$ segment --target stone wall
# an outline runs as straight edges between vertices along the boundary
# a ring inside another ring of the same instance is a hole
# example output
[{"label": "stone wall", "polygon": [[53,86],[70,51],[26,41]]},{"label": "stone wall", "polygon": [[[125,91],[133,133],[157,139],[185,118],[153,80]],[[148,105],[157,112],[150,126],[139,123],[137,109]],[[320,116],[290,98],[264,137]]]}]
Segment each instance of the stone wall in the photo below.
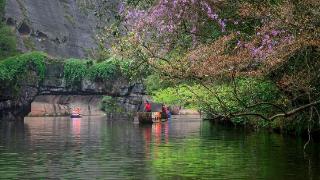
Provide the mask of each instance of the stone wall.
[{"label": "stone wall", "polygon": [[[107,113],[101,110],[101,105],[103,97],[102,95],[37,95],[31,105],[30,114],[29,112],[28,116],[67,116],[71,114],[72,110],[77,109],[75,108],[80,108],[80,113],[85,116],[102,116]],[[129,114],[132,112],[143,111],[143,106],[141,102],[143,101],[144,97],[137,94],[131,94],[131,96],[121,97],[115,97],[118,106],[125,111],[122,112],[122,114]],[[118,113],[116,112],[112,112],[112,108],[110,113]]]},{"label": "stone wall", "polygon": [[31,105],[31,112],[27,115],[32,116],[63,116],[70,115],[73,109],[78,108],[80,108],[81,112],[82,115],[87,116],[100,116],[105,114],[104,112],[99,109],[102,98],[103,97],[100,95],[90,95],[86,96],[72,95],[40,95],[35,98]]},{"label": "stone wall", "polygon": [[[115,0],[6,0],[5,19],[8,25],[15,29],[18,40],[18,48],[23,51],[36,50],[43,51],[54,57],[75,57],[82,58],[87,57],[94,53],[97,47],[96,35],[101,28],[106,25],[112,23],[118,6],[119,1]],[[102,4],[106,8],[115,13],[109,13],[108,17],[100,18],[97,15],[97,10]],[[104,20],[108,18],[108,22]]]}]

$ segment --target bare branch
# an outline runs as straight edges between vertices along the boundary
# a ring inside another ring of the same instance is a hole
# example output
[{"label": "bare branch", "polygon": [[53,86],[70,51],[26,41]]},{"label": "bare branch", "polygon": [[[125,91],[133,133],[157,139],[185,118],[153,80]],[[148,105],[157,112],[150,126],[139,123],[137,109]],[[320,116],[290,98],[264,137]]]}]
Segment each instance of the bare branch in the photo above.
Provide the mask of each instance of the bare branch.
[{"label": "bare branch", "polygon": [[311,103],[304,105],[298,108],[292,110],[286,113],[278,114],[275,115],[270,118],[270,120],[273,120],[280,117],[288,117],[293,115],[297,113],[313,106],[320,104],[320,100],[316,101],[315,101]]},{"label": "bare branch", "polygon": [[140,45],[147,50],[153,59],[154,58],[159,59],[164,61],[171,65],[170,60],[166,59],[166,58],[155,55],[155,54],[151,49],[150,51],[149,46],[148,48],[146,44],[145,46],[144,42],[143,44]]},{"label": "bare branch", "polygon": [[281,106],[268,102],[259,102],[259,103],[248,106],[245,108],[252,108],[263,105],[269,105],[273,107],[274,107],[282,112],[282,113],[287,114],[287,113]]},{"label": "bare branch", "polygon": [[263,115],[258,113],[245,113],[231,114],[233,113],[229,114],[234,117],[247,116],[256,116],[268,121],[269,121],[269,119]]},{"label": "bare branch", "polygon": [[[310,115],[308,123],[308,141],[305,143],[304,148],[304,152],[306,148],[309,143],[310,143],[311,139],[311,124],[313,116],[313,108],[310,108]],[[310,96],[309,97],[310,99]]]},{"label": "bare branch", "polygon": [[235,80],[235,71],[233,71],[232,73],[232,77],[233,91],[234,89],[233,93],[236,99],[242,106],[247,107],[246,103],[244,102],[239,98],[237,88],[237,84]]},{"label": "bare branch", "polygon": [[228,109],[226,104],[222,100],[217,93],[218,92],[213,91],[208,87],[204,84],[203,83],[202,81],[198,81],[200,82],[200,86],[201,85],[205,88],[212,94],[213,94],[216,99],[217,99],[224,111],[225,115],[229,114],[228,113]]},{"label": "bare branch", "polygon": [[320,126],[320,115],[318,109],[317,111],[317,107],[316,109],[314,106],[312,107],[317,115],[319,123]]}]

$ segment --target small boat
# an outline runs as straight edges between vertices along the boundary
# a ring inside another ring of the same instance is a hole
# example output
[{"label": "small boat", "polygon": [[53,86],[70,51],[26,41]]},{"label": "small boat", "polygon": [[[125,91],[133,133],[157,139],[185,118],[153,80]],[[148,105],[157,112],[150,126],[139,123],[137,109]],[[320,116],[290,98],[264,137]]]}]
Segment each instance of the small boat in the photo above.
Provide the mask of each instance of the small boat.
[{"label": "small boat", "polygon": [[83,116],[80,114],[76,113],[72,113],[70,117],[73,118],[81,118]]},{"label": "small boat", "polygon": [[140,124],[151,124],[153,123],[152,116],[152,112],[138,112],[137,114],[138,120]]},{"label": "small boat", "polygon": [[80,113],[80,108],[78,107],[74,109],[71,114],[71,118],[81,118],[82,117]]},{"label": "small boat", "polygon": [[161,122],[164,122],[168,120],[167,118],[163,118],[161,112],[138,112],[137,115],[138,119],[140,124],[149,124]]}]

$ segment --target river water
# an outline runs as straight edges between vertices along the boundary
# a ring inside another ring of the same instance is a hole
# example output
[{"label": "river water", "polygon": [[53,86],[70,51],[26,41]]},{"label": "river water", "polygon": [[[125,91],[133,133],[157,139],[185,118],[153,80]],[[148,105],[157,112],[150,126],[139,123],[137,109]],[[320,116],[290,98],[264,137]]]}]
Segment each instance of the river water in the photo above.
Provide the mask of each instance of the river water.
[{"label": "river water", "polygon": [[168,122],[144,126],[118,118],[113,120],[105,117],[85,117],[81,119],[71,119],[66,117],[48,118],[25,118],[25,122],[0,122],[0,179],[320,179],[320,144],[314,143],[309,148],[308,153],[303,152],[304,141],[265,132],[249,132],[242,130],[217,126],[190,116],[178,116]]}]

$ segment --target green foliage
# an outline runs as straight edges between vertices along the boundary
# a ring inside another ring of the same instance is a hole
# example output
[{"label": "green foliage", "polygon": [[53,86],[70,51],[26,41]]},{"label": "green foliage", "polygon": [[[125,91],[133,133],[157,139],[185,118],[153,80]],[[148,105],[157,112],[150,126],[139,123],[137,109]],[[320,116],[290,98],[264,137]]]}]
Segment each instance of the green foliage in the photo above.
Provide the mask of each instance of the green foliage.
[{"label": "green foliage", "polygon": [[[45,53],[35,52],[25,54],[8,58],[0,62],[0,96],[3,93],[1,92],[10,90],[10,92],[13,97],[17,97],[21,86],[21,82],[32,82],[36,83],[42,81],[44,77],[45,71],[45,62],[46,57]],[[35,70],[37,77],[33,77]],[[33,79],[25,79],[29,77]]]},{"label": "green foliage", "polygon": [[5,2],[7,1],[3,0],[0,0],[0,20],[2,20],[4,16]]},{"label": "green foliage", "polygon": [[32,69],[36,71],[42,81],[44,77],[45,70],[45,66],[44,62],[46,57],[46,54],[39,52],[30,52],[32,53],[28,53],[21,55],[8,58],[0,62],[0,81],[3,82],[9,82],[14,81],[16,80],[18,76],[22,76],[30,69]]},{"label": "green foliage", "polygon": [[237,36],[241,36],[237,38],[248,39],[249,39],[254,36],[251,35],[254,35],[256,31],[256,28],[260,27],[262,24],[260,19],[253,17],[248,17],[245,19],[243,19],[243,23],[236,25],[230,23],[227,28],[234,31],[239,31],[243,34]]},{"label": "green foliage", "polygon": [[95,80],[100,80],[107,79],[113,77],[116,72],[117,68],[116,64],[111,61],[106,61],[99,63],[94,66],[90,68],[89,75],[90,79]]},{"label": "green foliage", "polygon": [[70,85],[76,85],[80,84],[82,80],[87,74],[88,66],[87,61],[76,59],[69,59],[65,62],[64,69],[64,76],[67,84]]},{"label": "green foliage", "polygon": [[319,77],[320,69],[320,51],[315,47],[305,47],[300,49],[295,53],[286,61],[280,66],[274,70],[269,73],[269,77],[273,79],[274,81],[278,81],[281,86],[285,86],[286,89],[284,90],[292,96],[306,99],[308,99],[310,94],[312,98],[317,99],[320,94],[320,75]]},{"label": "green foliage", "polygon": [[[271,102],[277,99],[281,98],[280,93],[274,83],[270,81],[266,80],[257,79],[251,78],[241,78],[236,80],[237,88],[238,86],[239,95],[244,103],[249,104],[253,104],[259,102]],[[230,85],[229,88],[231,88]]]},{"label": "green foliage", "polygon": [[[153,97],[156,102],[163,103],[170,105],[181,105],[187,108],[193,108],[204,111],[207,115],[214,114],[224,114],[226,110],[228,113],[233,112],[240,112],[246,110],[246,106],[252,105],[261,102],[273,102],[277,104],[281,103],[282,98],[277,88],[273,83],[269,81],[251,78],[240,78],[235,81],[237,89],[237,94],[235,94],[234,88],[234,84],[225,82],[213,85],[209,87],[210,90],[200,85],[182,85],[175,87],[171,87],[156,91]],[[266,106],[258,106],[249,110],[253,112],[261,113],[267,115],[275,110]],[[239,118],[231,119],[236,123],[245,123],[249,119]]]},{"label": "green foliage", "polygon": [[104,61],[97,63],[91,60],[69,59],[65,62],[64,71],[64,76],[68,85],[79,85],[83,79],[88,79],[94,81],[98,81],[111,80],[120,77],[131,79],[130,68],[130,61],[121,60],[116,58],[111,58]]},{"label": "green foliage", "polygon": [[[185,107],[186,108],[197,108],[198,106],[197,102],[195,101],[195,97],[192,93],[186,86],[182,85],[175,87],[169,87],[155,92],[153,97],[154,101],[160,103],[164,103],[168,105],[181,105]],[[195,88],[199,86],[194,86],[190,88]]]},{"label": "green foliage", "polygon": [[4,18],[5,0],[0,0],[0,60],[8,57],[13,56],[17,54],[16,45],[16,38],[10,27],[7,27],[2,21]]},{"label": "green foliage", "polygon": [[130,6],[142,9],[146,9],[151,7],[151,6],[155,4],[156,0],[125,0],[125,3]]},{"label": "green foliage", "polygon": [[128,70],[128,66],[127,62],[124,62],[114,58],[111,58],[107,60],[93,65],[89,70],[89,78],[92,80],[110,80],[114,78],[123,75],[121,74],[126,75],[126,74]]},{"label": "green foliage", "polygon": [[[109,38],[113,34],[115,39],[112,51],[105,51],[107,55],[114,53],[119,56],[133,60],[129,67],[140,67],[132,69],[142,72],[152,70],[145,82],[149,94],[153,95],[156,101],[170,105],[178,104],[188,108],[196,108],[204,111],[209,115],[221,114],[225,115],[231,112],[247,113],[257,113],[269,117],[278,113],[280,109],[267,103],[279,105],[286,111],[308,103],[312,100],[317,100],[320,94],[319,58],[318,47],[313,40],[318,39],[317,26],[318,4],[314,1],[253,0],[243,0],[237,1],[229,0],[221,2],[203,1],[198,3],[205,3],[212,8],[197,14],[197,8],[191,11],[184,10],[182,21],[175,21],[181,15],[174,10],[187,4],[177,1],[179,7],[171,9],[165,5],[171,1],[137,0],[139,1],[127,0],[125,2],[130,12],[135,9],[138,14],[144,14],[145,10],[150,14],[155,13],[155,20],[133,29],[127,33],[121,33],[121,23],[117,23],[112,30],[104,34]],[[245,75],[256,77],[256,72],[262,72],[263,79],[239,77],[234,84],[228,77],[217,77],[221,73],[212,73],[217,71],[230,72],[230,68]],[[235,123],[245,123],[252,121],[260,126],[271,125],[255,117],[249,119],[248,117],[232,118]],[[300,116],[290,125],[305,129],[308,114],[304,112],[295,116]],[[299,52],[298,55],[290,52],[301,43],[315,45],[310,50]],[[177,83],[194,81],[193,76],[203,83],[207,83],[208,88],[198,84],[184,84],[173,87],[172,81]],[[163,24],[172,27],[173,33],[158,31]],[[223,43],[212,44],[212,48],[207,45],[218,39]],[[250,106],[260,102],[267,102],[264,104],[248,108]],[[133,27],[143,21],[143,15],[141,21],[133,23]],[[285,124],[277,120],[276,125]],[[162,13],[165,9],[172,13]],[[197,73],[205,70],[209,73]],[[273,72],[267,75],[271,68]],[[213,54],[208,53],[212,49]],[[216,67],[214,61],[218,61]],[[205,67],[208,63],[211,67]],[[220,47],[223,48],[220,54]],[[159,23],[156,19],[161,19]],[[220,78],[220,82],[215,81]],[[212,18],[214,14],[218,15]]]},{"label": "green foliage", "polygon": [[[292,109],[300,107],[313,101],[319,100],[320,90],[320,60],[320,52],[318,47],[312,46],[301,48],[294,53],[292,53],[290,58],[275,69],[269,73],[269,77],[274,81],[278,82],[278,85],[280,88],[290,99],[289,103]],[[282,119],[277,120],[274,126],[278,126],[282,128],[281,129],[291,133],[295,133],[300,134],[306,132],[309,126],[313,129],[319,129],[320,125],[320,121],[316,114],[318,113],[314,110],[313,114],[313,118],[310,119],[310,110],[305,110],[307,111],[300,112],[294,116],[285,121]],[[319,105],[314,108],[320,110]]]},{"label": "green foliage", "polygon": [[125,111],[124,108],[119,105],[117,98],[109,96],[104,96],[100,105],[100,109],[108,113],[120,113]]},{"label": "green foliage", "polygon": [[152,94],[158,91],[158,90],[165,89],[173,85],[169,82],[163,79],[160,78],[162,77],[158,74],[153,74],[149,76],[146,79],[144,84],[146,85],[147,90],[148,94]]}]

